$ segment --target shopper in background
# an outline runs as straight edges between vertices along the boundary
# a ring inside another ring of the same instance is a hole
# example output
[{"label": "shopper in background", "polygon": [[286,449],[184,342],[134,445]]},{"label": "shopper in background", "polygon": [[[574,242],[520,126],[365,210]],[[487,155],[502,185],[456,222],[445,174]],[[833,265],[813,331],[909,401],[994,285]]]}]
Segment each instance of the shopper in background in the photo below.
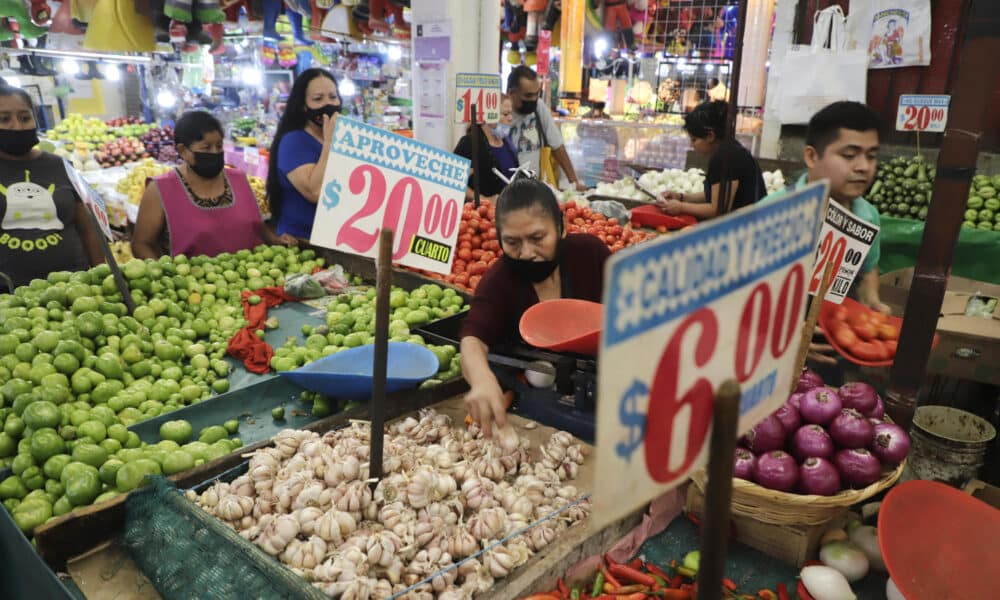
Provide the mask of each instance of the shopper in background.
[{"label": "shopper in background", "polygon": [[339,95],[337,82],[330,73],[322,69],[314,68],[302,72],[294,82],[271,147],[267,187],[269,204],[278,234],[287,234],[307,240],[311,235],[315,213],[330,152],[331,141],[337,114],[341,111],[342,101]]},{"label": "shopper in background", "polygon": [[295,245],[296,239],[291,236],[276,236],[263,222],[255,196],[244,172],[224,168],[223,127],[215,117],[205,111],[191,111],[182,115],[175,124],[174,140],[182,165],[153,179],[143,195],[131,243],[133,255],[139,258],[158,258],[163,255],[214,256],[223,252],[233,252],[254,247],[263,243]]},{"label": "shopper in background", "polygon": [[485,435],[490,436],[493,423],[502,428],[506,422],[501,383],[488,364],[487,355],[496,344],[515,343],[520,340],[518,325],[522,315],[530,307],[539,302],[562,298],[572,298],[601,302],[603,290],[603,269],[610,252],[604,243],[589,234],[567,234],[561,209],[550,187],[535,179],[519,178],[511,183],[500,195],[496,208],[497,231],[503,251],[502,260],[492,265],[477,286],[467,317],[463,321],[460,336],[462,371],[471,388],[465,399],[469,413],[483,428]]},{"label": "shopper in background", "polygon": [[0,271],[10,280],[0,277],[0,291],[27,284],[34,278],[45,278],[50,272],[84,270],[104,261],[97,230],[88,211],[69,179],[63,159],[35,148],[38,140],[34,106],[29,95],[19,88],[0,86]]},{"label": "shopper in background", "polygon": [[[472,135],[479,135],[478,148],[480,171],[480,197],[494,201],[507,184],[494,173],[494,168],[502,173],[507,179],[511,179],[519,165],[517,153],[509,139],[510,130],[513,119],[513,111],[510,97],[505,95],[501,97],[499,122],[495,124],[487,124],[477,127],[470,125],[465,136],[460,139],[454,151],[455,154],[472,159]],[[474,197],[473,184],[473,176],[471,168],[466,193],[466,201],[472,201]]]},{"label": "shopper in background", "polygon": [[707,94],[709,101],[720,101],[724,102],[728,101],[729,91],[727,87],[717,78],[714,77],[709,79],[708,83]]},{"label": "shopper in background", "polygon": [[539,161],[542,147],[550,147],[556,161],[564,172],[569,183],[575,187],[577,191],[583,191],[587,188],[578,178],[564,145],[561,133],[550,112],[544,105],[540,107],[538,101],[541,87],[537,72],[524,65],[519,65],[512,70],[508,78],[507,93],[511,98],[514,115],[510,136],[511,141],[518,152],[519,164],[537,173],[539,172]]},{"label": "shopper in background", "polygon": [[[685,117],[684,129],[689,134],[694,151],[709,158],[703,192],[687,195],[675,191],[659,195],[658,204],[665,213],[672,215],[688,214],[702,220],[726,214],[757,202],[767,192],[761,170],[752,156],[737,140],[727,138],[726,118],[729,105],[724,102],[710,102],[701,104]],[[722,183],[728,179],[730,183],[728,198],[722,198]]]}]

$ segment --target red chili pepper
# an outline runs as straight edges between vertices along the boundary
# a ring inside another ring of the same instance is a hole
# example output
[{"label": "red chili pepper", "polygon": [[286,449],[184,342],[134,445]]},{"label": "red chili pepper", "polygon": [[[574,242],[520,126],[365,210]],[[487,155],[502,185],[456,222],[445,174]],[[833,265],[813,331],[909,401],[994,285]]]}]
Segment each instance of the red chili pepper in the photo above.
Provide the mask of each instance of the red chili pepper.
[{"label": "red chili pepper", "polygon": [[802,582],[801,583],[801,579],[797,584],[796,590],[799,600],[815,600],[809,593]]},{"label": "red chili pepper", "polygon": [[647,592],[638,592],[633,594],[623,595],[617,595],[611,597],[615,600],[646,600]]},{"label": "red chili pepper", "polygon": [[663,600],[691,600],[692,596],[690,591],[684,590],[664,590]]},{"label": "red chili pepper", "polygon": [[638,558],[636,558],[627,564],[629,567],[635,570],[641,570],[643,565],[642,560]]},{"label": "red chili pepper", "polygon": [[760,600],[778,600],[778,596],[772,591],[767,589],[762,589],[757,592],[757,598]]},{"label": "red chili pepper", "polygon": [[659,568],[655,565],[650,563],[646,563],[645,566],[647,571],[653,575],[658,576],[662,578],[666,581],[670,581],[671,576]]},{"label": "red chili pepper", "polygon": [[617,564],[611,564],[608,570],[620,580],[624,580],[644,585],[651,587],[655,583],[655,579],[651,576],[631,568],[625,565]]},{"label": "red chili pepper", "polygon": [[565,600],[569,597],[569,591],[562,578],[557,580],[557,588],[559,592],[560,597]]},{"label": "red chili pepper", "polygon": [[671,588],[676,589],[680,588],[683,584],[683,577],[678,574],[671,578],[670,582]]},{"label": "red chili pepper", "polygon": [[620,581],[612,575],[604,565],[601,565],[600,569],[604,576],[605,581],[610,584],[615,588],[621,587]]},{"label": "red chili pepper", "polygon": [[692,523],[697,527],[701,528],[701,519],[692,513],[688,512],[687,515],[688,520]]},{"label": "red chili pepper", "polygon": [[521,599],[523,600],[559,600],[559,595],[555,592],[550,592],[548,593],[537,593]]},{"label": "red chili pepper", "polygon": [[778,600],[790,600],[789,597],[786,585],[783,583],[779,583],[776,588],[777,592]]},{"label": "red chili pepper", "polygon": [[723,587],[731,592],[736,590],[737,586],[734,581],[725,577],[722,581]]}]

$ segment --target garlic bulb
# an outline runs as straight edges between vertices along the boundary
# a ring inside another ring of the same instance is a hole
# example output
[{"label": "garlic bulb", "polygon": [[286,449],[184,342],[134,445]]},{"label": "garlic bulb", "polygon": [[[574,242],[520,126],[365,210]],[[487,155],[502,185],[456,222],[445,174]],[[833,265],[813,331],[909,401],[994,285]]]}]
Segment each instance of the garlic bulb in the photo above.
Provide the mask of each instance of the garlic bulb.
[{"label": "garlic bulb", "polygon": [[281,560],[291,567],[302,569],[313,569],[323,561],[327,551],[327,545],[324,540],[316,536],[312,536],[306,541],[295,539],[290,542],[285,548],[280,557]]},{"label": "garlic bulb", "polygon": [[293,513],[299,522],[301,535],[312,536],[316,531],[319,520],[323,517],[325,513],[322,509],[311,506],[299,510]]},{"label": "garlic bulb", "polygon": [[315,531],[318,536],[327,541],[335,545],[340,545],[346,537],[352,534],[357,528],[357,524],[355,520],[349,513],[334,509],[330,509],[320,517],[315,526]]},{"label": "garlic bulb", "polygon": [[484,565],[489,571],[494,578],[502,578],[507,576],[515,567],[515,556],[502,545],[500,545],[487,552],[484,556]]},{"label": "garlic bulb", "polygon": [[542,525],[534,528],[526,535],[527,539],[532,550],[538,552],[554,541],[556,534],[555,530],[551,527]]},{"label": "garlic bulb", "polygon": [[288,515],[282,515],[274,518],[262,532],[256,541],[259,547],[272,556],[276,556],[283,551],[288,544],[299,534],[299,524],[297,519]]}]

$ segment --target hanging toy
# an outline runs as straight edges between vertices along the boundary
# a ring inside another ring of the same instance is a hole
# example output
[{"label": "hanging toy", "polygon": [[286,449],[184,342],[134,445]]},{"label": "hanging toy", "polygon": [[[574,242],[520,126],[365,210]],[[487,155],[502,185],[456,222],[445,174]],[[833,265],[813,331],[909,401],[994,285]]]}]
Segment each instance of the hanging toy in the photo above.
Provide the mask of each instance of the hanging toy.
[{"label": "hanging toy", "polygon": [[[404,1],[400,0],[368,0],[369,8],[368,27],[374,32],[379,32],[391,34],[394,27],[402,32],[410,33],[410,25],[406,23],[403,17],[404,8],[409,8],[409,0]],[[391,26],[389,20],[390,16],[392,17]]]},{"label": "hanging toy", "polygon": [[261,61],[263,65],[268,67],[273,66],[277,59],[278,51],[273,42],[268,41],[264,41],[261,46]]},{"label": "hanging toy", "polygon": [[628,0],[604,0],[604,9],[603,24],[605,31],[617,33],[615,40],[624,39],[625,47],[629,50],[635,50],[636,46],[635,41],[635,37],[629,12]]},{"label": "hanging toy", "polygon": [[314,0],[312,7],[312,15],[310,21],[312,28],[311,38],[316,41],[329,42],[336,41],[328,36],[323,32],[324,22],[331,9],[337,4],[336,0]]},{"label": "hanging toy", "polygon": [[633,39],[645,40],[646,34],[648,11],[651,3],[647,0],[629,0],[629,15],[632,22]]},{"label": "hanging toy", "polygon": [[225,13],[221,10],[218,0],[166,0],[164,6],[164,15],[172,19],[171,28],[176,24],[184,24],[186,28],[185,40],[194,43],[207,45],[212,43],[212,38],[204,29],[204,24],[219,23],[225,21]]},{"label": "hanging toy", "polygon": [[290,68],[295,66],[299,63],[293,45],[283,41],[278,47],[278,64],[284,68]]},{"label": "hanging toy", "polygon": [[296,44],[303,46],[313,46],[313,42],[305,35],[303,25],[303,18],[307,17],[311,18],[313,13],[311,4],[309,0],[285,0],[285,4],[286,8],[285,13],[291,25],[293,33],[293,38]]},{"label": "hanging toy", "polygon": [[[0,42],[5,42],[17,39],[35,39],[48,33],[48,29],[40,25],[48,23],[51,10],[45,2],[32,2],[30,12],[24,0],[0,0],[0,21],[2,25],[0,29]],[[36,23],[36,17],[40,18],[40,22]]]}]

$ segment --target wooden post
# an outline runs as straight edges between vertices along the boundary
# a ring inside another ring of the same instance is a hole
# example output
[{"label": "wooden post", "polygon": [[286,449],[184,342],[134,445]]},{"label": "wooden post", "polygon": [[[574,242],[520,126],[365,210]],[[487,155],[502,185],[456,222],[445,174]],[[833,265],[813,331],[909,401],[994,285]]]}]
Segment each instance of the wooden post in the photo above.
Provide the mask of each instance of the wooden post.
[{"label": "wooden post", "polygon": [[[119,292],[122,296],[122,301],[126,306],[128,315],[133,315],[136,307],[135,303],[131,295],[130,290],[111,250],[106,240],[96,217],[88,206],[85,211],[88,215],[95,234],[97,237],[107,264],[111,271],[114,281]],[[13,287],[9,292],[13,294]]]},{"label": "wooden post", "polygon": [[885,399],[887,414],[904,429],[909,429],[916,406],[917,396],[922,385],[964,215],[971,180],[975,172],[987,111],[993,108],[993,89],[1000,72],[1000,38],[997,33],[1000,22],[1000,2],[971,2],[956,79],[951,89],[952,98],[948,124],[944,134],[937,162],[937,172],[928,213],[900,334],[897,354],[890,372],[890,381]]},{"label": "wooden post", "polygon": [[370,457],[369,476],[376,481],[372,483],[373,488],[383,476],[383,452],[386,405],[386,389],[389,315],[390,309],[389,303],[392,280],[392,259],[394,232],[390,229],[383,229],[380,233],[376,275],[376,304],[373,379],[371,407]]},{"label": "wooden post", "polygon": [[714,401],[713,421],[709,449],[708,475],[702,524],[699,570],[697,576],[698,600],[719,600],[722,596],[722,580],[725,575],[725,563],[730,533],[730,511],[734,457],[738,434],[739,406],[741,393],[738,383],[733,380],[727,380],[720,386]]},{"label": "wooden post", "polygon": [[820,286],[810,306],[802,332],[798,351],[789,395],[793,394],[798,382],[798,378],[805,366],[811,341],[814,334],[820,311],[831,281],[833,268],[833,261],[828,261],[826,265]]},{"label": "wooden post", "polygon": [[471,139],[471,165],[473,172],[474,205],[477,209],[480,204],[480,176],[479,153],[479,137],[481,125],[478,123],[477,104],[472,102],[471,107],[471,127],[470,131]]}]

